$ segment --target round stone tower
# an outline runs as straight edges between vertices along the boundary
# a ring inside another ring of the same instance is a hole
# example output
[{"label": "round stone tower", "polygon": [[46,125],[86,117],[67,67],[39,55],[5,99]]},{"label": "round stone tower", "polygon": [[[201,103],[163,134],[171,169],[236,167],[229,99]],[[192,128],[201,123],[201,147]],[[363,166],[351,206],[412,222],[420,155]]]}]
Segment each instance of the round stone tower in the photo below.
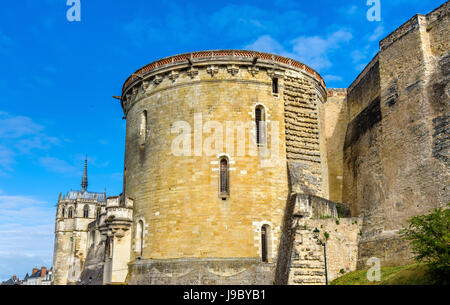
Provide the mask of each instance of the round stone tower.
[{"label": "round stone tower", "polygon": [[[127,120],[124,180],[124,195],[134,200],[132,239],[128,279],[129,284],[272,284],[286,204],[290,190],[327,197],[326,158],[320,138],[321,132],[320,112],[322,103],[327,99],[325,85],[318,73],[302,63],[280,56],[252,51],[223,50],[188,53],[161,59],[138,70],[127,79],[123,87],[121,102]],[[294,168],[296,175],[288,174]]]}]

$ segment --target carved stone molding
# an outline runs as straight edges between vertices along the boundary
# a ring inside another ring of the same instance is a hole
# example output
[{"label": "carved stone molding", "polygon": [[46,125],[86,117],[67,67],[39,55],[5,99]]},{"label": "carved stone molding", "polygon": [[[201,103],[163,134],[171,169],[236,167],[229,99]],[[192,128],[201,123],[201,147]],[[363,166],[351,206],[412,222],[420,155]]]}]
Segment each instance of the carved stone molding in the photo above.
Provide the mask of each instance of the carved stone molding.
[{"label": "carved stone molding", "polygon": [[218,67],[213,65],[210,66],[206,69],[207,73],[211,75],[211,77],[215,77],[213,76],[219,72],[219,71]]},{"label": "carved stone molding", "polygon": [[284,72],[280,70],[269,69],[268,68],[267,73],[270,78],[280,78],[280,79],[284,78]]},{"label": "carved stone molding", "polygon": [[193,67],[192,67],[187,71],[187,75],[191,77],[191,79],[195,78],[198,74],[199,72],[197,68]]},{"label": "carved stone molding", "polygon": [[227,68],[228,73],[229,73],[233,76],[237,75],[239,71],[239,67],[238,66],[233,64],[234,65],[228,65]]},{"label": "carved stone molding", "polygon": [[248,66],[248,71],[254,78],[255,76],[255,75],[259,73],[259,68],[255,66],[251,66],[249,68]]},{"label": "carved stone molding", "polygon": [[176,82],[174,81],[179,77],[179,73],[176,71],[172,70],[168,75],[168,77],[171,81],[172,79],[172,82]]},{"label": "carved stone molding", "polygon": [[163,80],[163,77],[159,75],[156,75],[153,81],[155,85],[159,85]]}]

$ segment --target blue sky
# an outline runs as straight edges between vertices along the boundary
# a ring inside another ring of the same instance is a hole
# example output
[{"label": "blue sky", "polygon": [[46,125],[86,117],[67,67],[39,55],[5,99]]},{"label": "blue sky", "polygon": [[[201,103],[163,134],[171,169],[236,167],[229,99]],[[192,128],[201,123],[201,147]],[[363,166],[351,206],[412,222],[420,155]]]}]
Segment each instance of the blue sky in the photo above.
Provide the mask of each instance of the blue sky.
[{"label": "blue sky", "polygon": [[130,1],[81,0],[81,22],[69,22],[66,18],[66,0],[19,0],[2,3],[0,13],[0,162],[0,281],[16,274],[21,278],[35,266],[52,265],[55,206],[59,193],[80,188],[84,154],[89,154],[89,191],[103,191],[106,186],[108,195],[121,194],[124,153],[125,121],[118,102],[111,95],[120,95],[123,82],[133,71],[154,60],[179,53],[210,49],[247,49],[271,52],[291,57],[311,66],[324,77],[328,87],[348,87],[378,50],[378,41],[417,13],[425,14],[442,4],[445,0],[381,0],[381,22],[369,22],[366,17],[367,9],[366,0],[335,1],[327,0],[303,1],[278,0],[266,1],[159,1],[138,0]]}]

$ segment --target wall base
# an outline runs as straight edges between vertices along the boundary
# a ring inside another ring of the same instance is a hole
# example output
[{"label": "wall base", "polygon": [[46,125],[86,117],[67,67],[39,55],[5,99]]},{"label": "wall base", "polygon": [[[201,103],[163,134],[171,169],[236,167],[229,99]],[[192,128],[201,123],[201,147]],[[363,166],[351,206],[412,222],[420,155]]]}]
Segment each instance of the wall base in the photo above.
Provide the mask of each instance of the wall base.
[{"label": "wall base", "polygon": [[154,260],[150,259],[135,261],[129,265],[128,285],[132,285],[272,285],[274,282],[275,264],[271,263],[262,263],[258,258],[185,258],[181,259]]}]

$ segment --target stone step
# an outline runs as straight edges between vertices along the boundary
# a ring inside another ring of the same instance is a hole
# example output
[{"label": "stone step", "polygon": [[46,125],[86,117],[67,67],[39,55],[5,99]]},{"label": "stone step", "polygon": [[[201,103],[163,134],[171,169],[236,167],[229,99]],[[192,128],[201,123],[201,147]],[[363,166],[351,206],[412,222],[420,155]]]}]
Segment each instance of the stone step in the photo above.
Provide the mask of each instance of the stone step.
[{"label": "stone step", "polygon": [[300,260],[310,261],[314,261],[314,260],[318,261],[322,261],[322,257],[319,255],[300,254]]},{"label": "stone step", "polygon": [[299,284],[325,284],[325,278],[323,277],[305,277],[299,278],[295,277],[293,280],[294,283]]},{"label": "stone step", "polygon": [[311,270],[303,269],[305,270],[294,271],[294,277],[299,276],[318,276],[320,277],[325,275],[325,272],[322,270]]},{"label": "stone step", "polygon": [[299,263],[295,263],[291,264],[291,269],[324,269],[324,264],[312,264],[308,262],[297,262]]}]

